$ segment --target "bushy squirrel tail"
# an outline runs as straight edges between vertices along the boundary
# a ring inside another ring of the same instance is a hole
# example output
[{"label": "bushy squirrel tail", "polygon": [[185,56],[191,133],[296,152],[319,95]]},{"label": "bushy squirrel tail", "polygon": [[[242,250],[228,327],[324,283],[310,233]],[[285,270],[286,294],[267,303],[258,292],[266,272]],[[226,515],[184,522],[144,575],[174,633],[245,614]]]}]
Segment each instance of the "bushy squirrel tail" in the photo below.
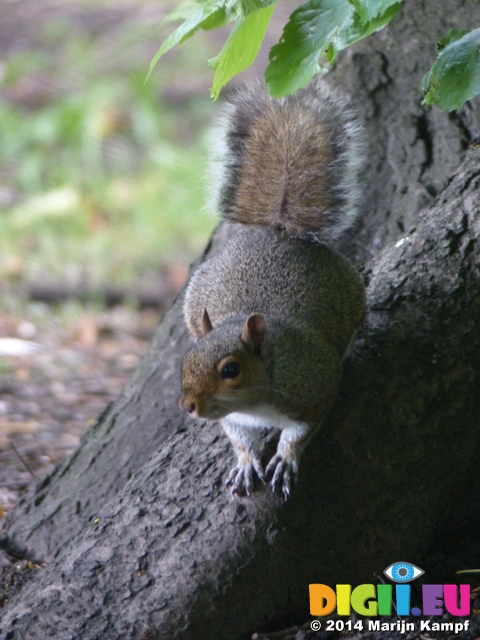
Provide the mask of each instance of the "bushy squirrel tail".
[{"label": "bushy squirrel tail", "polygon": [[325,83],[315,80],[304,89],[291,96],[278,100],[271,98],[263,86],[255,84],[238,93],[226,107],[219,124],[213,171],[216,187],[214,205],[225,219],[248,224],[271,225],[292,235],[323,242],[333,240],[355,221],[360,200],[358,175],[363,159],[361,126],[343,100],[326,87]]}]

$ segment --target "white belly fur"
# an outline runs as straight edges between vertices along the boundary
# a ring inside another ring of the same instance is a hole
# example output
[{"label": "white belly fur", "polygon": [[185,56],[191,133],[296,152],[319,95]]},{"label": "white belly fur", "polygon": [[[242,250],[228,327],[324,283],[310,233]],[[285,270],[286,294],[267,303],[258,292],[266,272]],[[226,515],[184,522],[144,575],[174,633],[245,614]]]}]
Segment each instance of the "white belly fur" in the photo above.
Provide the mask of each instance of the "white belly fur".
[{"label": "white belly fur", "polygon": [[275,428],[285,430],[285,429],[304,432],[307,425],[300,421],[295,421],[273,408],[267,405],[260,405],[247,411],[233,412],[227,415],[225,419],[229,423],[250,428]]}]

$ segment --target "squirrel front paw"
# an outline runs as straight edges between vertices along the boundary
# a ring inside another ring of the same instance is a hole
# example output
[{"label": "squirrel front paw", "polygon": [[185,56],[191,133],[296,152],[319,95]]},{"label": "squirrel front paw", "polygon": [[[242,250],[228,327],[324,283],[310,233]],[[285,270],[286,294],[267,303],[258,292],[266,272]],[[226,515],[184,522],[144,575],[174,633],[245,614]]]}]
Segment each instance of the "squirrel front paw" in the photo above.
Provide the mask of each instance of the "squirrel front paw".
[{"label": "squirrel front paw", "polygon": [[231,488],[231,494],[240,496],[249,495],[252,493],[254,486],[253,477],[255,473],[262,483],[265,483],[265,475],[260,460],[255,458],[250,458],[247,460],[241,461],[239,460],[236,466],[231,471],[225,485],[227,489]]},{"label": "squirrel front paw", "polygon": [[267,476],[273,472],[273,477],[269,485],[274,493],[277,487],[281,488],[285,501],[291,496],[291,487],[292,481],[296,482],[298,474],[298,461],[296,457],[291,460],[288,460],[278,453],[269,461],[265,472]]}]

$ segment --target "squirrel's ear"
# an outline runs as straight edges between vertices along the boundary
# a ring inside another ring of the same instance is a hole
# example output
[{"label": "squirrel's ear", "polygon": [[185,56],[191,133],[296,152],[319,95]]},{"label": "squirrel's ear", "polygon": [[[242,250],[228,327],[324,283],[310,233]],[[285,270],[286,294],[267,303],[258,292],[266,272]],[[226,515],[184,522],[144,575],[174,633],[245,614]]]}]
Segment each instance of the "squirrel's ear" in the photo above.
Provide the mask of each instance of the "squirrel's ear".
[{"label": "squirrel's ear", "polygon": [[206,308],[205,307],[204,312],[202,318],[202,334],[203,336],[212,331],[213,327],[211,322]]},{"label": "squirrel's ear", "polygon": [[268,337],[268,333],[266,324],[263,315],[257,313],[250,316],[247,320],[242,330],[241,339],[245,344],[251,344],[254,346],[256,355],[265,356],[267,347]]}]

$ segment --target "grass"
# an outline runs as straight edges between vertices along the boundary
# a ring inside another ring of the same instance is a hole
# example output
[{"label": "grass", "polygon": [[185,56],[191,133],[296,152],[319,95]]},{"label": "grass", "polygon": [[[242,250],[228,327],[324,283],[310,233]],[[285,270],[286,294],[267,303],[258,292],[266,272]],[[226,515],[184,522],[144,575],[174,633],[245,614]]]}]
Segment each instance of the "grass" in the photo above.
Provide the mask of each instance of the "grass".
[{"label": "grass", "polygon": [[[216,221],[204,208],[205,127],[215,110],[208,97],[209,76],[203,61],[209,56],[197,39],[194,56],[187,47],[164,62],[145,84],[149,62],[160,40],[157,18],[150,21],[138,18],[138,3],[132,3],[132,16],[120,19],[107,29],[90,24],[98,14],[98,5],[82,4],[84,23],[66,9],[48,14],[43,23],[31,25],[32,41],[28,47],[5,52],[0,73],[0,281],[81,280],[94,283],[130,284],[144,273],[156,272],[168,262],[189,262],[201,249]],[[109,12],[117,5],[105,0],[101,4],[102,11]],[[0,20],[9,7],[8,3],[0,12]]]}]

